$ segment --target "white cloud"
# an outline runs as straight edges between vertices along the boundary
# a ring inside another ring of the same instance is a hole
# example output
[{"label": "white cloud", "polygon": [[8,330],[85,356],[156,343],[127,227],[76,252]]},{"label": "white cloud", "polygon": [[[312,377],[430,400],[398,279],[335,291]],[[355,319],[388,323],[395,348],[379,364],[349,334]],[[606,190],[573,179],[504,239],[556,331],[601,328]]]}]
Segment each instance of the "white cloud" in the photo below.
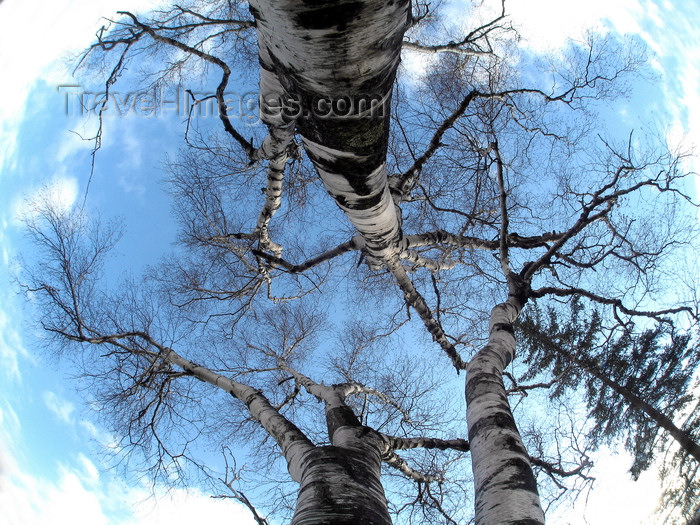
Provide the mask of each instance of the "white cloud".
[{"label": "white cloud", "polygon": [[649,525],[661,522],[655,512],[659,504],[660,482],[655,471],[645,471],[635,483],[628,472],[632,460],[628,453],[615,453],[605,447],[596,454],[594,460],[596,465],[590,474],[595,477],[594,488],[587,497],[580,497],[573,508],[568,508],[550,517],[551,521],[565,525],[616,525],[624,523],[626,525]]},{"label": "white cloud", "polygon": [[622,34],[639,32],[636,14],[642,9],[637,0],[588,0],[584,2],[571,2],[564,5],[560,0],[530,0],[507,3],[507,10],[513,23],[523,38],[521,45],[525,45],[539,52],[548,52],[563,48],[569,38],[581,38],[589,31],[607,32],[611,27]]},{"label": "white cloud", "polygon": [[81,152],[92,151],[94,147],[94,141],[88,139],[95,136],[97,122],[93,120],[89,121],[80,122],[80,129],[76,126],[72,126],[72,131],[66,133],[55,147],[55,160],[59,166],[63,166],[69,157]]},{"label": "white cloud", "polygon": [[36,206],[44,202],[50,202],[59,212],[68,212],[73,207],[77,200],[79,192],[79,187],[77,178],[73,176],[69,176],[65,174],[65,168],[60,167],[58,173],[50,182],[30,191],[25,195],[16,197],[12,207],[14,211],[12,219],[16,225],[21,225],[23,220],[34,217],[36,213]]},{"label": "white cloud", "polygon": [[51,184],[53,193],[57,203],[61,209],[67,210],[73,207],[78,195],[78,182],[76,177],[61,176],[55,179]]},{"label": "white cloud", "polygon": [[[176,489],[169,492],[162,487],[156,487],[154,499],[146,482],[141,486],[128,486],[122,481],[110,475],[82,453],[70,456],[70,460],[46,466],[45,472],[57,471],[54,475],[32,473],[27,470],[25,457],[32,452],[24,449],[20,419],[6,401],[0,399],[0,505],[3,525],[134,525],[145,523],[152,525],[190,525],[194,523],[217,522],[225,515],[227,522],[239,525],[254,525],[248,510],[233,501],[213,499],[201,491]],[[59,408],[59,413],[70,418],[72,411],[64,402],[49,393],[46,397]]]},{"label": "white cloud", "polygon": [[[588,0],[584,2],[569,2],[565,5],[559,0],[518,0],[505,3],[508,20],[517,30],[520,37],[518,45],[522,48],[527,48],[537,53],[551,54],[564,49],[570,39],[582,40],[589,31],[605,34],[613,29],[621,34],[637,34],[641,32],[638,20],[645,10],[640,4],[640,0]],[[496,0],[487,1],[479,7],[478,18],[472,18],[470,7],[472,2],[468,0],[461,2],[454,2],[447,5],[446,18],[452,23],[460,20],[465,32],[501,15],[501,2]],[[404,53],[403,64],[411,73],[420,74],[425,69],[432,58],[418,53]]]},{"label": "white cloud", "polygon": [[1,487],[0,494],[0,506],[3,510],[3,522],[9,525],[43,525],[50,523],[55,525],[68,524],[94,525],[111,523],[103,512],[99,496],[90,491],[89,484],[84,483],[85,474],[82,470],[63,466],[59,470],[58,480],[52,481],[25,473],[15,461],[0,449],[3,460],[3,470],[0,474]]},{"label": "white cloud", "polygon": [[0,100],[5,101],[0,106],[0,169],[17,163],[13,156],[16,146],[17,130],[27,112],[27,97],[37,80],[42,79],[52,85],[70,83],[71,67],[64,60],[68,53],[75,54],[86,48],[93,41],[96,30],[104,23],[102,17],[115,15],[117,10],[132,10],[141,11],[164,2],[153,0],[69,0],[59,2],[41,2],[37,0],[6,0],[0,3],[0,69],[3,73],[3,81],[0,85]]},{"label": "white cloud", "polygon": [[21,471],[18,465],[7,461],[7,456],[3,455],[3,470],[0,474],[0,506],[3,510],[3,523],[7,525],[117,525],[135,525],[145,523],[152,525],[190,525],[194,523],[218,522],[225,515],[227,522],[239,525],[253,525],[254,521],[247,510],[240,505],[231,501],[211,498],[200,491],[176,489],[168,493],[163,489],[158,490],[154,500],[148,489],[128,487],[118,482],[105,482],[96,466],[84,456],[77,456],[75,465],[60,465],[55,480],[30,475]]},{"label": "white cloud", "polygon": [[188,490],[176,489],[167,494],[163,494],[155,500],[144,501],[134,509],[134,515],[137,523],[149,523],[149,525],[172,525],[176,524],[189,525],[193,523],[212,522],[221,521],[221,516],[226,516],[226,521],[238,525],[253,525],[254,521],[250,513],[239,504],[230,501],[212,498],[199,490]]},{"label": "white cloud", "polygon": [[[683,145],[686,150],[693,147],[696,155],[700,147],[700,52],[700,34],[695,26],[700,17],[700,5],[694,2],[647,0],[591,0],[569,3],[565,7],[559,0],[528,0],[507,3],[507,9],[513,22],[523,37],[521,44],[539,52],[548,53],[562,48],[569,37],[577,38],[592,30],[607,33],[611,31],[621,35],[634,35],[642,40],[652,52],[650,63],[660,75],[661,87],[664,93],[663,100],[649,101],[649,104],[658,103],[660,108],[654,117],[659,119],[655,124],[667,127],[667,139],[672,147]],[[700,170],[700,162],[690,158],[686,167],[688,171],[696,172]],[[650,123],[630,120],[630,124],[639,127]],[[696,191],[700,196],[700,175],[696,179]],[[629,115],[630,119],[638,115]]]},{"label": "white cloud", "polygon": [[82,468],[83,475],[82,480],[90,486],[94,486],[98,483],[99,479],[99,471],[92,461],[84,455],[80,453],[77,458],[77,462]]},{"label": "white cloud", "polygon": [[75,410],[75,406],[69,401],[59,396],[55,393],[50,391],[43,391],[42,398],[46,406],[60,421],[70,425],[74,424],[72,415]]},{"label": "white cloud", "polygon": [[[641,8],[635,12],[638,24],[637,34],[653,52],[651,59],[653,65],[659,73],[663,96],[660,102],[660,112],[655,116],[666,128],[666,138],[672,148],[679,147],[684,150],[693,149],[696,155],[700,146],[700,63],[700,35],[697,30],[696,23],[700,18],[700,6],[695,2],[640,0]],[[685,168],[689,171],[696,172],[700,169],[698,161],[692,158],[687,160]],[[700,175],[696,179],[696,194],[700,196]]]}]

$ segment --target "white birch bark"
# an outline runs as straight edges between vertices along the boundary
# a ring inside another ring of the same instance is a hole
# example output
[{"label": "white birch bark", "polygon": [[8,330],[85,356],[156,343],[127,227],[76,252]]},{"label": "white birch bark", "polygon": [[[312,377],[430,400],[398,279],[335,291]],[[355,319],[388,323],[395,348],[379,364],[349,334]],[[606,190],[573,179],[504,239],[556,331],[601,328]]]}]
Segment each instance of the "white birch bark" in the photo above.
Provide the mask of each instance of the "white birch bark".
[{"label": "white birch bark", "polygon": [[522,307],[521,301],[511,295],[507,302],[495,306],[491,311],[489,343],[475,355],[467,367],[466,387],[467,419],[476,497],[475,506],[476,525],[505,525],[510,524],[535,525],[544,523],[544,515],[540,503],[536,483],[529,459],[511,412],[502,380],[502,373],[515,356],[515,338],[513,332],[513,324]]},{"label": "white birch bark", "polygon": [[419,315],[425,326],[431,335],[434,341],[438,343],[448,356],[458,372],[466,368],[466,364],[462,359],[452,343],[448,339],[440,324],[433,316],[432,312],[422,296],[416,289],[406,272],[398,260],[387,261],[388,269],[396,279],[397,283],[403,292],[406,302],[414,308]]},{"label": "white birch bark", "polygon": [[[340,0],[331,4],[296,0],[254,0],[250,2],[258,33],[261,64],[261,91],[264,98],[269,93],[281,94],[279,108],[286,106],[303,138],[306,150],[329,192],[362,236],[370,263],[397,255],[401,235],[400,214],[391,197],[385,163],[388,139],[391,90],[399,62],[403,35],[410,23],[410,1],[387,2],[380,0]],[[273,112],[274,98],[264,102],[263,114]],[[279,84],[270,90],[273,75]]]},{"label": "white birch bark", "polygon": [[301,463],[302,476],[297,505],[292,525],[330,524],[337,525],[390,525],[391,521],[388,510],[386,497],[380,479],[383,448],[387,446],[377,433],[361,425],[350,409],[342,404],[326,403],[326,414],[332,446],[319,447],[304,456]]},{"label": "white birch bark", "polygon": [[159,344],[144,332],[130,332],[89,338],[82,335],[68,336],[72,340],[97,344],[112,344],[123,350],[132,351],[119,341],[129,338],[140,338],[159,352],[140,349],[134,353],[150,355],[156,364],[160,359],[184,371],[184,373],[224,391],[245,404],[250,414],[278,444],[286,461],[291,478],[300,484],[297,506],[291,525],[391,525],[387,502],[380,479],[382,460],[387,448],[387,440],[377,432],[363,426],[344,401],[345,393],[342,389],[315,384],[310,379],[300,376],[302,384],[315,395],[322,397],[326,404],[326,417],[331,446],[315,446],[298,427],[280,413],[258,389],[236,381],[187,359],[171,348]]},{"label": "white birch bark", "polygon": [[386,445],[380,435],[362,426],[339,394],[326,396],[326,414],[332,446],[314,446],[299,429],[276,410],[259,390],[235,381],[189,361],[168,348],[166,360],[199,379],[224,390],[246,404],[251,414],[278,443],[287,462],[291,477],[300,484],[296,509],[291,525],[354,525],[358,524],[377,525],[391,525],[386,499],[380,479],[382,452]]},{"label": "white birch bark", "polygon": [[267,186],[265,190],[266,202],[258,218],[256,230],[260,237],[260,249],[270,251],[279,257],[282,251],[281,247],[270,240],[268,227],[272,218],[281,205],[281,199],[284,171],[289,157],[287,149],[293,139],[295,130],[293,119],[285,119],[283,114],[274,108],[268,108],[264,101],[279,99],[286,96],[286,92],[275,75],[267,69],[272,67],[271,59],[264,46],[260,46],[259,54],[261,66],[260,78],[261,119],[268,126],[268,134],[261,145],[253,154],[253,159],[265,158],[269,160]]},{"label": "white birch bark", "polygon": [[266,431],[279,445],[286,460],[291,477],[296,481],[300,482],[302,478],[304,459],[315,448],[313,444],[300,429],[282,415],[269,402],[262,392],[252,387],[235,381],[211,370],[192,362],[181,356],[173,350],[161,347],[164,352],[166,361],[180,368],[188,374],[225,391],[245,404],[252,418],[259,422]]},{"label": "white birch bark", "polygon": [[350,408],[345,404],[345,398],[356,386],[351,384],[329,386],[317,383],[280,361],[281,368],[293,375],[296,382],[325,404],[326,418],[331,446],[318,447],[304,456],[301,467],[303,472],[296,509],[292,525],[330,524],[337,525],[354,525],[358,524],[391,525],[386,498],[381,481],[381,464],[387,452],[387,441],[385,437],[370,428],[363,426]]}]

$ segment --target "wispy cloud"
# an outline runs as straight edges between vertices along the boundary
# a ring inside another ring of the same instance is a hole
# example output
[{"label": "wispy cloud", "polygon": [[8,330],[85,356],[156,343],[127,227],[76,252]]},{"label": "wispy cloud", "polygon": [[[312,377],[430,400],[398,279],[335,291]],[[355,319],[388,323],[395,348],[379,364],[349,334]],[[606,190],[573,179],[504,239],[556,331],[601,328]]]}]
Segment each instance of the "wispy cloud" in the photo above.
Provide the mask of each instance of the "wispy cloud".
[{"label": "wispy cloud", "polygon": [[[0,105],[0,168],[13,164],[16,144],[16,131],[27,112],[27,98],[36,82],[41,79],[52,85],[60,85],[70,78],[73,65],[65,59],[80,52],[92,43],[96,30],[105,23],[102,16],[114,16],[118,9],[140,11],[165,3],[160,0],[73,0],[69,2],[50,2],[42,4],[39,10],[34,2],[5,2],[0,5],[0,50],[21,50],[21,52],[7,52],[0,54],[0,69],[4,75],[4,80],[0,85],[0,100],[7,102]],[[31,21],[31,31],[25,30]]]},{"label": "wispy cloud", "polygon": [[[672,147],[682,145],[687,149],[700,147],[700,70],[700,35],[697,30],[697,22],[700,18],[700,5],[695,2],[639,0],[640,7],[634,11],[637,23],[637,34],[645,43],[653,53],[651,60],[660,75],[660,82],[664,95],[660,103],[663,113],[655,115],[665,125],[667,133],[666,137]],[[690,159],[695,165],[689,168],[695,172],[698,168],[696,160]],[[698,189],[700,194],[700,178],[698,178]]]},{"label": "wispy cloud", "polygon": [[17,195],[12,206],[13,212],[13,219],[15,226],[21,226],[24,220],[32,218],[36,213],[37,205],[47,202],[52,204],[58,210],[65,212],[69,211],[73,207],[77,200],[79,192],[79,185],[76,177],[67,175],[64,169],[59,168],[58,172],[51,181],[28,191],[22,195]]},{"label": "wispy cloud", "polygon": [[0,377],[4,377],[4,381],[13,382],[21,382],[21,377],[19,363],[20,358],[30,359],[30,355],[25,348],[23,344],[21,335],[18,329],[18,323],[21,319],[21,315],[15,305],[15,297],[9,293],[9,289],[2,293],[0,312],[0,359],[3,364],[1,368]]},{"label": "wispy cloud", "polygon": [[[39,473],[31,472],[26,465],[31,452],[25,448],[20,417],[7,402],[0,398],[0,508],[2,512],[2,523],[8,525],[128,525],[146,523],[150,525],[171,525],[181,523],[196,523],[220,521],[221,516],[226,516],[228,521],[240,525],[250,525],[254,523],[248,511],[233,501],[213,499],[201,491],[176,489],[169,491],[164,487],[155,487],[155,498],[149,484],[130,486],[82,453],[68,454]],[[43,397],[48,407],[64,422],[73,421],[73,405],[50,392],[45,392]],[[105,436],[104,432],[93,428],[95,434]]]},{"label": "wispy cloud", "polygon": [[[92,151],[94,147],[94,141],[89,139],[95,136],[97,129],[97,122],[93,120],[80,121],[70,122],[72,129],[70,133],[66,133],[55,147],[55,160],[59,166],[64,165],[68,158],[80,153]],[[102,143],[109,140],[109,136],[106,136]]]},{"label": "wispy cloud", "polygon": [[46,406],[60,421],[70,425],[74,424],[73,414],[75,410],[75,406],[69,401],[65,399],[53,392],[49,391],[43,391],[42,398]]}]

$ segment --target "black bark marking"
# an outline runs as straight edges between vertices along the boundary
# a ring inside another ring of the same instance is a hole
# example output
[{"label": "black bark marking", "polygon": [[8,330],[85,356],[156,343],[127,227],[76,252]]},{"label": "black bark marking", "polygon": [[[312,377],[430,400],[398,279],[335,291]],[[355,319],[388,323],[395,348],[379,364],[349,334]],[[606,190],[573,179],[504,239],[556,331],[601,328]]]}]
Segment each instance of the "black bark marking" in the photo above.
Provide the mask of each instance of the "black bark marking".
[{"label": "black bark marking", "polygon": [[522,490],[538,494],[536,482],[529,465],[529,462],[522,458],[512,458],[503,463],[503,469],[510,468],[514,468],[517,472],[507,480],[492,483],[493,477],[500,473],[500,471],[485,479],[481,485],[482,489],[497,487],[507,490]]},{"label": "black bark marking", "polygon": [[340,406],[331,408],[326,411],[326,419],[329,438],[333,440],[333,435],[337,429],[347,426],[356,427],[362,426],[360,422],[352,410],[352,409],[346,406]]},{"label": "black bark marking", "polygon": [[498,393],[505,401],[506,395],[500,373],[495,370],[492,372],[482,372],[475,374],[469,376],[465,386],[465,392],[467,403],[487,393]]},{"label": "black bark marking", "polygon": [[260,11],[259,11],[251,5],[249,3],[249,11],[253,17],[256,21],[262,18]]},{"label": "black bark marking", "polygon": [[527,457],[527,452],[522,442],[513,436],[509,435],[503,435],[501,439],[503,443],[503,448],[510,451],[522,454]]},{"label": "black bark marking", "polygon": [[505,406],[508,410],[507,413],[501,412],[481,418],[470,427],[468,433],[469,441],[473,443],[476,436],[486,428],[493,427],[500,429],[508,430],[517,434],[517,428],[515,424],[514,419],[510,411],[509,407]]},{"label": "black bark marking", "polygon": [[309,117],[300,119],[297,123],[299,132],[305,137],[324,146],[341,151],[355,154],[362,158],[340,159],[332,161],[324,161],[317,159],[324,170],[334,173],[355,173],[359,175],[368,175],[384,162],[385,152],[388,145],[389,129],[389,110],[384,107],[384,116],[362,116],[330,117],[314,116],[313,101],[307,101],[305,96],[301,96],[301,108],[313,108],[308,111]]},{"label": "black bark marking", "polygon": [[491,333],[496,332],[494,331],[502,330],[514,335],[514,329],[512,324],[510,323],[495,323],[491,329]]},{"label": "black bark marking", "polygon": [[[322,7],[302,12],[296,15],[295,20],[302,28],[309,30],[319,30],[335,28],[339,31],[345,31],[349,22],[357,17],[363,7],[363,2],[350,2],[339,5],[325,5]],[[311,0],[304,3],[312,5],[326,4],[326,1],[320,2]]]},{"label": "black bark marking", "polygon": [[363,450],[343,448],[334,446],[317,447],[306,455],[301,466],[303,470],[299,501],[304,501],[304,507],[298,507],[292,522],[294,525],[319,524],[319,515],[323,514],[326,523],[337,525],[355,525],[359,524],[390,525],[391,522],[386,505],[386,500],[380,480],[381,459],[378,450],[368,447]]}]

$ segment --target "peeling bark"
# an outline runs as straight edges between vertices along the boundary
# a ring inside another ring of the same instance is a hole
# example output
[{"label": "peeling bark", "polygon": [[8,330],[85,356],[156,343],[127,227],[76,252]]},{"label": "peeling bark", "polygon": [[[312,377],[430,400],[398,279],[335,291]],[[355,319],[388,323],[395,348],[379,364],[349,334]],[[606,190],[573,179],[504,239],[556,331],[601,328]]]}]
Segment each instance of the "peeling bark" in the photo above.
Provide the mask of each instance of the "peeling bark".
[{"label": "peeling bark", "polygon": [[491,312],[489,343],[476,354],[467,367],[466,387],[467,419],[476,497],[475,516],[477,525],[544,524],[544,515],[540,503],[535,478],[530,465],[529,456],[524,446],[508,403],[502,375],[507,365],[513,360],[515,352],[515,341],[512,324],[522,308],[522,302],[512,296],[507,301],[494,307]]}]

